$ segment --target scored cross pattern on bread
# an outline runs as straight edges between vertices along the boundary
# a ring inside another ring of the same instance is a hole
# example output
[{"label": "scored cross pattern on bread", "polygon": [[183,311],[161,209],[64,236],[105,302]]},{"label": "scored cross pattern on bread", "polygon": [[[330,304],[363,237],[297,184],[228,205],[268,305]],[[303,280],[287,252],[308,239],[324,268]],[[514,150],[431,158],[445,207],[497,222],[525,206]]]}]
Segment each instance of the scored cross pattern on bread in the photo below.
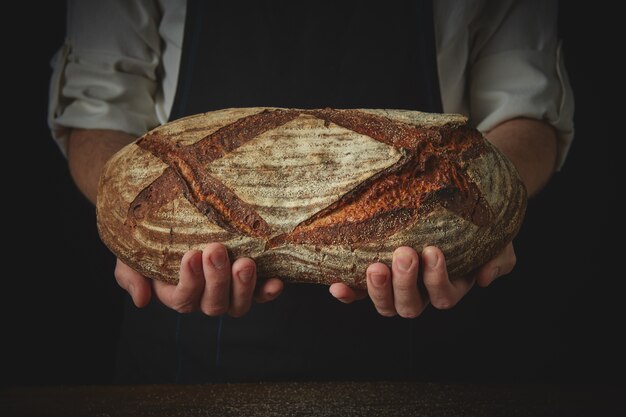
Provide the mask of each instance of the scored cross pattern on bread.
[{"label": "scored cross pattern on bread", "polygon": [[338,280],[362,288],[365,268],[373,261],[389,261],[395,246],[410,245],[418,250],[429,244],[439,245],[446,255],[451,276],[463,275],[491,257],[518,231],[525,205],[525,191],[511,164],[459,115],[440,115],[398,110],[363,110],[250,108],[225,110],[181,119],[151,131],[114,157],[103,173],[98,201],[98,224],[103,241],[121,258],[147,276],[175,282],[182,253],[212,241],[223,241],[235,256],[253,256],[257,261],[261,275],[279,276],[294,281],[330,283]]}]

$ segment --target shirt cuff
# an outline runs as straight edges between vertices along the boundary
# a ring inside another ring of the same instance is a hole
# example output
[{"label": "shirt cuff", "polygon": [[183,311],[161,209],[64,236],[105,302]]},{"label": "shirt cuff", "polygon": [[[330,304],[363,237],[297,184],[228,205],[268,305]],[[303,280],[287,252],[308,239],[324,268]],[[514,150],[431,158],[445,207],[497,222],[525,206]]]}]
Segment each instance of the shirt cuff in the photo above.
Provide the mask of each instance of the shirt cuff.
[{"label": "shirt cuff", "polygon": [[525,117],[544,120],[554,126],[558,133],[557,170],[561,169],[565,160],[574,135],[573,115],[574,109],[573,93],[564,66],[561,51],[561,47],[559,43],[554,55],[544,52],[532,50],[524,50],[506,51],[481,58],[472,66],[470,114],[472,120],[479,130],[488,131],[503,122],[514,118]]},{"label": "shirt cuff", "polygon": [[145,71],[145,63],[126,57],[117,57],[99,53],[83,54],[79,57],[71,55],[71,46],[66,42],[52,60],[53,73],[50,85],[48,116],[48,124],[52,134],[64,155],[67,153],[67,142],[69,133],[72,128],[92,129],[106,129],[122,131],[139,137],[149,130],[159,125],[154,104],[154,94],[156,87],[156,81],[140,73]]}]

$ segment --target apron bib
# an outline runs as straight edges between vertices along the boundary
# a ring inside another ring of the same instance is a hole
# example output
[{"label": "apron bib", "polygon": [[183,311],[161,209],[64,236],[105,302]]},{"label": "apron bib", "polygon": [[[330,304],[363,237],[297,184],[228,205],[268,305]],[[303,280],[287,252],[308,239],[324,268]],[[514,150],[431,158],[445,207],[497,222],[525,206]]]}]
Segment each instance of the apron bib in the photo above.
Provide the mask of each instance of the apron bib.
[{"label": "apron bib", "polygon": [[[215,2],[189,0],[188,5],[179,80],[170,120],[193,114],[232,107],[361,108],[394,108],[441,112],[431,1],[401,1],[376,7],[356,1],[325,1],[312,3],[285,1]],[[292,284],[273,302],[254,305],[243,318],[207,317],[200,313],[179,314],[154,301],[145,309],[137,309],[128,300],[123,324],[118,357],[118,381],[130,383],[161,382],[192,383],[218,381],[297,379],[393,379],[410,377],[415,371],[414,320],[380,317],[368,298],[347,306],[334,299],[324,285]]]}]

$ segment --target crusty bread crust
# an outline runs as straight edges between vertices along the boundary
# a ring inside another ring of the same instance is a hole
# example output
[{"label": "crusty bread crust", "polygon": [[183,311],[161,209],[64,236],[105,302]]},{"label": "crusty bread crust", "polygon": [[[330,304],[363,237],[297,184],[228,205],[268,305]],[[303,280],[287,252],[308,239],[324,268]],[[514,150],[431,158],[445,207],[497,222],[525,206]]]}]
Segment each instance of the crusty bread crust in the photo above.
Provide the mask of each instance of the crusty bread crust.
[{"label": "crusty bread crust", "polygon": [[289,281],[322,283],[343,282],[355,288],[364,288],[365,268],[374,261],[390,263],[393,249],[407,245],[419,251],[431,244],[443,249],[451,278],[463,277],[498,253],[519,231],[526,205],[526,191],[512,164],[460,115],[423,113],[414,111],[362,109],[356,110],[315,109],[234,108],[187,117],[158,127],[114,155],[104,168],[99,187],[97,206],[98,229],[103,242],[124,262],[148,277],[173,283],[177,282],[181,257],[188,249],[202,249],[209,242],[224,242],[233,257],[249,256],[256,260],[260,277],[276,276]]}]

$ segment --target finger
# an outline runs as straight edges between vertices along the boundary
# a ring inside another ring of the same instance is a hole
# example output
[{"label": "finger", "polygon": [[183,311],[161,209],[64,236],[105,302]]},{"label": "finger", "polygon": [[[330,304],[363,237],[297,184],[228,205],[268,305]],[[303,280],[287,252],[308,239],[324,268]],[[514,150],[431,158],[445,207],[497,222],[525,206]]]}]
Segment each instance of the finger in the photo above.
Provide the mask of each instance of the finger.
[{"label": "finger", "polygon": [[422,254],[422,259],[424,264],[423,273],[423,281],[426,288],[432,305],[439,309],[449,309],[455,306],[469,290],[472,286],[474,282],[473,277],[458,279],[453,282],[450,281],[443,253],[436,247],[431,246],[424,248]]},{"label": "finger", "polygon": [[229,314],[234,317],[239,317],[247,313],[250,308],[256,283],[256,266],[253,260],[249,258],[240,258],[233,263],[232,270],[231,293],[231,297],[229,310]]},{"label": "finger", "polygon": [[511,241],[504,249],[501,253],[481,267],[476,275],[476,281],[479,286],[486,287],[491,284],[494,280],[503,275],[510,273],[513,269],[516,263],[516,257],[513,245]]},{"label": "finger", "polygon": [[175,285],[160,281],[154,281],[154,290],[157,296],[162,303],[180,313],[189,313],[198,310],[199,306],[199,301],[204,288],[204,277],[202,267],[202,252],[198,251],[189,251],[182,257],[179,276],[179,282]]},{"label": "finger", "polygon": [[356,289],[351,288],[343,283],[334,283],[329,286],[329,291],[333,297],[342,302],[348,304],[353,302],[364,298],[368,295],[366,290]]},{"label": "finger", "polygon": [[395,309],[400,316],[406,318],[414,318],[421,314],[426,305],[426,301],[418,289],[417,282],[419,266],[419,259],[417,253],[411,247],[400,247],[394,251],[392,262],[392,286]]},{"label": "finger", "polygon": [[143,276],[139,273],[128,266],[118,259],[115,266],[114,275],[119,286],[129,293],[135,305],[139,308],[145,307],[149,303],[151,296],[151,288],[149,279]]},{"label": "finger", "polygon": [[269,278],[260,284],[255,296],[255,300],[260,303],[264,303],[276,299],[282,292],[284,287],[284,283],[280,279],[276,278]]},{"label": "finger", "polygon": [[223,244],[215,243],[211,243],[205,248],[202,255],[205,283],[205,287],[200,302],[200,308],[206,315],[213,316],[221,315],[228,311],[230,298],[231,272],[231,267],[226,249]]},{"label": "finger", "polygon": [[391,273],[386,265],[381,263],[374,263],[369,266],[366,272],[368,293],[374,304],[378,312],[385,317],[391,317],[397,314],[394,305],[391,277]]}]

